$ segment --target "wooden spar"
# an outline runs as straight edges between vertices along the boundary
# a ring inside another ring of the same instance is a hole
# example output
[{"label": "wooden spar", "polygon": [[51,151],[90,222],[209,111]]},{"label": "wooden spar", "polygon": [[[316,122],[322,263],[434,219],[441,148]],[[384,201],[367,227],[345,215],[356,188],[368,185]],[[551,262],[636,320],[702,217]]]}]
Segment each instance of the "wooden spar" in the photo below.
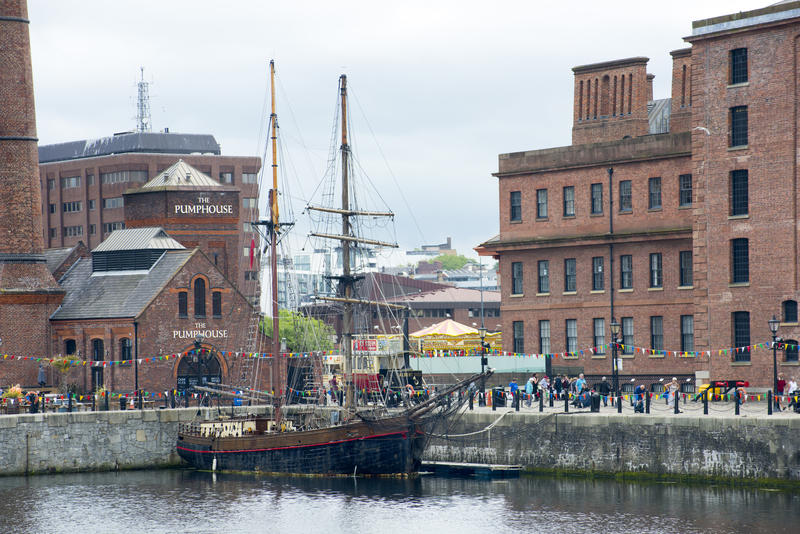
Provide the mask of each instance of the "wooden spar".
[{"label": "wooden spar", "polygon": [[345,242],[350,242],[382,246],[394,248],[398,248],[398,244],[362,238],[352,236],[318,233],[310,233],[309,236],[339,240]]},{"label": "wooden spar", "polygon": [[351,304],[366,305],[382,306],[387,308],[403,310],[407,310],[409,306],[405,305],[392,304],[387,302],[374,301],[359,299],[348,299],[337,297],[315,296],[314,300],[330,301],[335,302],[347,302]]},{"label": "wooden spar", "polygon": [[305,208],[313,211],[318,211],[328,213],[344,214],[360,216],[387,217],[394,217],[394,214],[390,212],[378,212],[358,211],[350,210],[346,211],[341,209],[321,207],[322,206],[314,206],[309,205]]},{"label": "wooden spar", "polygon": [[[271,113],[270,117],[271,127],[272,159],[272,175],[273,181],[269,196],[271,221],[270,230],[270,265],[271,287],[272,334],[271,345],[273,357],[271,364],[272,369],[271,376],[271,389],[276,392],[282,388],[276,387],[276,378],[279,383],[281,374],[279,322],[279,317],[277,288],[277,235],[279,228],[278,195],[277,187],[278,182],[277,143],[277,119],[274,77],[275,73],[274,60],[270,60],[271,99]],[[280,408],[276,405],[275,419],[280,422]]]},{"label": "wooden spar", "polygon": [[[354,380],[352,374],[352,354],[353,304],[347,301],[353,297],[353,284],[350,267],[350,242],[344,239],[342,246],[343,275],[341,281],[344,291],[339,295],[344,298],[342,342],[344,346],[343,368],[345,385],[345,407],[351,411],[355,410]],[[342,230],[341,234],[346,237],[351,235],[350,229],[349,178],[348,174],[349,158],[349,150],[347,132],[347,78],[343,73],[340,77],[341,118],[341,139],[342,171]]]},{"label": "wooden spar", "polygon": [[196,390],[227,397],[232,397],[239,398],[245,400],[250,400],[258,402],[262,402],[265,400],[262,398],[256,397],[243,394],[238,394],[226,391],[209,388],[201,386],[192,386]]}]

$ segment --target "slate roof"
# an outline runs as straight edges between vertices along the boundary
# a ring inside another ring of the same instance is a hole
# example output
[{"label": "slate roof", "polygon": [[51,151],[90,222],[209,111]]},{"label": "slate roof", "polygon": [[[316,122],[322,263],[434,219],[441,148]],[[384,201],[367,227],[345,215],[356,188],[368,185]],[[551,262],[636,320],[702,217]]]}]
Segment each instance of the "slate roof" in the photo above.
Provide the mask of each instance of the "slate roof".
[{"label": "slate roof", "polygon": [[51,248],[43,250],[48,270],[52,273],[54,273],[56,269],[62,265],[76,247],[77,246],[58,248]]},{"label": "slate roof", "polygon": [[[454,287],[450,287],[442,289],[428,291],[414,295],[410,295],[393,299],[391,301],[407,303],[414,307],[424,307],[428,305],[459,304],[472,304],[481,302],[481,291],[478,290]],[[483,300],[485,304],[500,304],[500,292],[483,290]]]},{"label": "slate roof", "polygon": [[168,250],[148,272],[104,272],[92,274],[92,258],[81,258],[61,280],[61,286],[68,293],[61,305],[51,316],[52,320],[86,319],[95,318],[125,318],[138,316],[161,291],[197,250]]},{"label": "slate roof", "polygon": [[207,187],[223,188],[224,186],[217,181],[182,160],[180,160],[164,170],[142,186],[139,190],[151,190],[161,188]]},{"label": "slate roof", "polygon": [[125,153],[195,154],[195,153],[221,155],[220,146],[212,135],[200,134],[160,133],[142,132],[126,132],[103,138],[77,141],[48,145],[39,146],[39,163],[46,163]]},{"label": "slate roof", "polygon": [[162,249],[166,250],[185,249],[185,247],[171,237],[161,227],[144,227],[140,228],[134,228],[115,230],[91,252],[106,252],[126,250],[135,250]]}]

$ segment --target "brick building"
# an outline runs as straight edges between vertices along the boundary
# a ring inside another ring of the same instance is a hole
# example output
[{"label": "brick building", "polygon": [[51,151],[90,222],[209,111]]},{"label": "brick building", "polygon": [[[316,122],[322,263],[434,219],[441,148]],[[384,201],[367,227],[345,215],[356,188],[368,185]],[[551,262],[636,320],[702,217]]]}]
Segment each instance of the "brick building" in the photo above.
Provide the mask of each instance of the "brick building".
[{"label": "brick building", "polygon": [[[129,190],[138,188],[172,168],[181,161],[214,180],[223,187],[239,190],[238,211],[246,222],[258,219],[258,175],[261,165],[259,157],[222,156],[214,136],[176,133],[125,132],[101,139],[76,141],[39,147],[39,169],[42,205],[44,220],[43,235],[46,247],[66,247],[83,240],[91,250],[115,230],[127,226],[124,194]],[[258,280],[258,263],[251,269],[243,263],[243,257],[240,252],[228,267],[235,277],[230,279],[255,302],[258,297],[258,287],[253,282]],[[244,250],[256,236],[249,224],[242,223],[237,231],[238,243],[227,250]],[[181,242],[188,237],[174,229],[170,229]],[[148,224],[161,225],[161,221]]]},{"label": "brick building", "polygon": [[[241,358],[241,352],[252,350],[248,327],[254,316],[254,310],[248,301],[199,248],[187,249],[159,228],[143,227],[116,231],[90,253],[75,258],[75,250],[51,251],[47,254],[54,257],[53,266],[59,268],[59,262],[72,262],[59,281],[67,293],[62,305],[51,316],[52,341],[56,354],[91,363],[73,367],[63,379],[83,391],[93,391],[102,385],[113,391],[133,391],[136,382],[134,359],[143,360],[177,353],[177,358],[148,361],[138,366],[138,386],[149,391],[182,390],[196,383],[211,382],[253,385],[264,388],[269,386],[270,373],[260,372],[260,382],[253,382],[253,360]],[[199,359],[191,352],[197,340],[203,352]],[[267,339],[261,339],[261,347],[267,347]]]},{"label": "brick building", "polygon": [[766,8],[693,22],[689,48],[673,51],[671,99],[654,100],[646,58],[637,57],[574,68],[573,141],[571,146],[499,155],[500,234],[477,247],[480,253],[501,261],[504,350],[534,353],[574,353],[556,362],[595,374],[611,372],[610,356],[599,351],[579,351],[609,343],[612,317],[622,324],[622,374],[695,374],[699,378],[745,378],[756,386],[772,386],[773,369],[770,332],[767,322],[774,314],[782,321],[778,335],[791,344],[778,352],[779,373],[797,374],[797,351],[792,342],[800,338],[797,315],[800,278],[798,259],[797,112],[800,101],[796,58],[800,52],[800,2],[782,2]]},{"label": "brick building", "polygon": [[[48,352],[49,328],[48,317],[64,298],[64,292],[58,285],[48,269],[43,251],[41,199],[38,184],[37,144],[27,5],[24,0],[0,1],[0,116],[0,193],[4,200],[0,204],[0,350],[4,353],[44,354]],[[4,383],[35,384],[37,370],[35,366],[10,365],[3,367]]]}]

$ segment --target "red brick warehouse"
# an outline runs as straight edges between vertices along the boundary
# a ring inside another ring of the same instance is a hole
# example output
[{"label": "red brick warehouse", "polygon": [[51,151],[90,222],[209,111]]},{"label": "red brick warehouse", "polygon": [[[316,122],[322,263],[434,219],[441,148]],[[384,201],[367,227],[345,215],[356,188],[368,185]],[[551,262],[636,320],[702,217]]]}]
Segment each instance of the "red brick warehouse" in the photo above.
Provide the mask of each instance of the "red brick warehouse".
[{"label": "red brick warehouse", "polygon": [[[673,51],[671,99],[654,99],[646,58],[637,57],[574,68],[573,142],[570,146],[499,155],[500,234],[477,247],[480,253],[498,258],[504,281],[501,300],[505,351],[560,354],[609,343],[612,318],[621,324],[623,345],[647,349],[643,352],[624,350],[622,374],[691,374],[700,379],[744,378],[756,386],[772,387],[773,368],[768,321],[775,314],[782,322],[778,333],[789,345],[779,351],[779,371],[794,375],[798,362],[796,341],[800,336],[797,312],[800,278],[798,259],[797,117],[800,2],[785,2],[762,9],[693,22],[688,49]],[[581,367],[592,374],[607,374],[612,369],[608,354],[587,353],[557,364]],[[651,351],[686,352],[680,358]],[[720,350],[748,346],[741,351]]]}]

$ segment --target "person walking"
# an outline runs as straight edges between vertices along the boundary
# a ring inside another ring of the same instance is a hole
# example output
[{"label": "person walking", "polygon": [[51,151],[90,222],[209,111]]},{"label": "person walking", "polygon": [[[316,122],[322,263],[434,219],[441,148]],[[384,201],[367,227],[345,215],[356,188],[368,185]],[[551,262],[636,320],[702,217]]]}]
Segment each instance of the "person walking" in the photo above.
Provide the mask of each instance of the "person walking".
[{"label": "person walking", "polygon": [[534,393],[534,378],[530,377],[527,382],[525,386],[526,402],[526,407],[531,407]]},{"label": "person walking", "polygon": [[607,377],[603,376],[597,390],[600,395],[601,395],[603,402],[604,407],[607,407],[608,396],[610,395],[611,391],[611,387],[607,379]]},{"label": "person walking", "polygon": [[518,390],[518,385],[516,381],[516,378],[512,378],[509,384],[509,389],[511,397],[510,399],[513,407],[513,404],[516,397]]},{"label": "person walking", "polygon": [[45,386],[46,382],[46,373],[43,364],[39,364],[37,381],[41,389]]},{"label": "person walking", "polygon": [[[671,382],[667,385],[666,390],[668,396],[667,401],[668,406],[674,407],[677,397],[679,390],[679,385],[676,377],[673,377]],[[680,410],[678,413],[682,413]]]}]

